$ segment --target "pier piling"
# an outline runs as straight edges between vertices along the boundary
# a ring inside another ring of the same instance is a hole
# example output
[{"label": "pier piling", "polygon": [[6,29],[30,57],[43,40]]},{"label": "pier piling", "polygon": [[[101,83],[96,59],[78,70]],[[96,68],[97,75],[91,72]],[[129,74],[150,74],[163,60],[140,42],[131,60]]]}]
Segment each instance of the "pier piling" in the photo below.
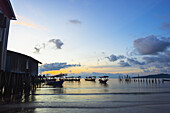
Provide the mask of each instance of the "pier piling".
[{"label": "pier piling", "polygon": [[7,103],[15,101],[21,101],[23,96],[23,95],[28,97],[30,95],[31,91],[36,90],[37,82],[37,77],[29,75],[30,74],[22,74],[18,73],[6,72],[0,71],[0,103]]}]

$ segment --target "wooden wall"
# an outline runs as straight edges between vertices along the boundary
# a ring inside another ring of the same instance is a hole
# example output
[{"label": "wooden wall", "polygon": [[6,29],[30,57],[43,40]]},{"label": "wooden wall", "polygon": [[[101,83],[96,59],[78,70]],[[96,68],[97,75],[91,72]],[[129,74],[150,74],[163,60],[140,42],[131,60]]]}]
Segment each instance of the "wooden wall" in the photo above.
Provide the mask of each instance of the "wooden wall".
[{"label": "wooden wall", "polygon": [[32,76],[37,76],[38,74],[38,64],[39,62],[31,57],[15,52],[11,51],[7,51],[7,57],[6,66],[6,70],[7,72],[22,73],[24,74],[27,73]]},{"label": "wooden wall", "polygon": [[[6,71],[5,70],[6,56],[7,49],[8,35],[9,30],[10,20],[7,16],[2,14],[1,12],[0,14],[0,70]],[[4,17],[5,19],[3,22]],[[3,25],[4,24],[6,25]]]}]

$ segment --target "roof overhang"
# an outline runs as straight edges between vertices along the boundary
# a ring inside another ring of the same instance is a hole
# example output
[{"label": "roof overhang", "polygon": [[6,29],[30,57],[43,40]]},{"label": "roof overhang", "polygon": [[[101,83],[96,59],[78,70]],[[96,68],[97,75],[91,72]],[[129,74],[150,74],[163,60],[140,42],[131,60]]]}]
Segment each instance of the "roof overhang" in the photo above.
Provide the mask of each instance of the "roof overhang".
[{"label": "roof overhang", "polygon": [[0,0],[0,7],[2,11],[8,18],[12,20],[16,20],[16,17],[13,10],[10,0]]}]

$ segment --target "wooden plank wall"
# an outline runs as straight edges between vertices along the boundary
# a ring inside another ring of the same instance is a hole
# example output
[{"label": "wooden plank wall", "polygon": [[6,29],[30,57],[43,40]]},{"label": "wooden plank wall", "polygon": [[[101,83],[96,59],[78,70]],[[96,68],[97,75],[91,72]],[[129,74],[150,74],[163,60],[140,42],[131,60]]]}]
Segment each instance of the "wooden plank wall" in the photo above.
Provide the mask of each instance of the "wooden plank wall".
[{"label": "wooden plank wall", "polygon": [[23,74],[27,73],[31,75],[31,76],[35,76],[38,75],[38,62],[32,58],[25,55],[14,52],[8,51],[7,54],[7,61],[6,70],[9,72],[21,73]]}]

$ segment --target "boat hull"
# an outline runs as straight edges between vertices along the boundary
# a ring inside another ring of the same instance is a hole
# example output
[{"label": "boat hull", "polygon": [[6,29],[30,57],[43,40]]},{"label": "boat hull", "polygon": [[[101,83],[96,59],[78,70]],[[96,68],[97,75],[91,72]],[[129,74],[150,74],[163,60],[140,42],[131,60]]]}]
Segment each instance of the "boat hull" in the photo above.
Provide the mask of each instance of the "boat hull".
[{"label": "boat hull", "polygon": [[108,80],[109,79],[105,80],[100,80],[99,78],[99,82],[102,83],[106,83]]},{"label": "boat hull", "polygon": [[95,79],[85,79],[85,81],[95,81]]},{"label": "boat hull", "polygon": [[61,86],[62,86],[64,81],[62,80],[60,81],[47,81],[46,85]]}]

